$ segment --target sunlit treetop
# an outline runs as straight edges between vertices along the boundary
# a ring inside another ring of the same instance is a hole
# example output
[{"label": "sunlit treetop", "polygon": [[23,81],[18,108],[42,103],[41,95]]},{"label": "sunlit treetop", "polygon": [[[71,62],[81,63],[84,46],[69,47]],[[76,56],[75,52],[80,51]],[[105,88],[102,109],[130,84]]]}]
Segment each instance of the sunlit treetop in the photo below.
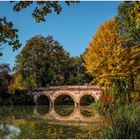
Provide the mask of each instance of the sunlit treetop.
[{"label": "sunlit treetop", "polygon": [[112,83],[112,81],[117,80],[122,80],[128,82],[131,74],[136,75],[140,72],[140,66],[139,62],[140,60],[139,56],[140,52],[140,48],[138,46],[134,46],[130,48],[126,46],[127,44],[127,40],[117,32],[115,27],[116,27],[117,22],[114,18],[102,24],[99,28],[97,32],[93,37],[91,42],[84,55],[83,54],[83,58],[85,62],[85,66],[87,71],[90,75],[94,77],[93,83],[94,82],[98,82],[100,86],[104,85],[108,85]]},{"label": "sunlit treetop", "polygon": [[132,45],[133,44],[137,44],[140,40],[140,2],[138,1],[126,1],[122,3],[121,3],[118,8],[118,13],[116,17],[117,17],[118,23],[118,28],[122,28],[121,29],[122,34],[128,37]]}]

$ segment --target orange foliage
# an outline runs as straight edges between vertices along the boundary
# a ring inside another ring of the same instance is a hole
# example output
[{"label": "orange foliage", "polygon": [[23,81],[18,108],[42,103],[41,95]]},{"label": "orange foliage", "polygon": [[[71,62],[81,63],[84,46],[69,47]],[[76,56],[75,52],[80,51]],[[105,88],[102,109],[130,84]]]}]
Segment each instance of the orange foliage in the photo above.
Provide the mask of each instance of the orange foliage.
[{"label": "orange foliage", "polygon": [[85,60],[85,65],[87,72],[87,73],[96,78],[92,81],[94,82],[98,82],[100,86],[105,85],[109,85],[111,84],[113,80],[122,80],[127,81],[132,73],[137,74],[138,73],[140,69],[139,58],[140,48],[136,47],[128,48],[126,45],[127,40],[122,36],[116,32],[116,21],[114,18],[106,22],[101,26],[99,28],[97,32],[93,38],[92,37],[92,41],[83,56],[84,62]]}]

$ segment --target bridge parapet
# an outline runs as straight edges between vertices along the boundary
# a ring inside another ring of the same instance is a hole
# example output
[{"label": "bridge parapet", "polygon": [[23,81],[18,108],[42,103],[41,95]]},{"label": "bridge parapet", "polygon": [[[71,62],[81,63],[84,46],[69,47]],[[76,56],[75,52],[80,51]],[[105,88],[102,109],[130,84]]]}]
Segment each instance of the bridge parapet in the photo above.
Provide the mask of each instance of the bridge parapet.
[{"label": "bridge parapet", "polygon": [[44,91],[55,90],[53,91],[60,90],[76,90],[80,91],[85,90],[93,90],[96,91],[94,90],[99,91],[103,91],[103,87],[99,88],[101,87],[95,86],[91,86],[87,85],[81,86],[82,85],[78,86],[77,85],[75,86],[63,85],[65,86],[52,86],[44,88],[40,88],[33,90],[36,91]]}]

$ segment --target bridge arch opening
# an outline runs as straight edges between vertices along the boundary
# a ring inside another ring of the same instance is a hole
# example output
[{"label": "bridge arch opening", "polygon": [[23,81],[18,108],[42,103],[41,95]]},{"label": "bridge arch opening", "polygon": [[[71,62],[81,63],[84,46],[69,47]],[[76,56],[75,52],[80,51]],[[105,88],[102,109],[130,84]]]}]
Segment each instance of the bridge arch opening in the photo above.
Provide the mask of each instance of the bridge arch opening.
[{"label": "bridge arch opening", "polygon": [[42,115],[47,114],[48,113],[50,109],[50,103],[51,105],[50,100],[48,97],[49,96],[42,95],[40,96],[39,96],[37,100],[37,104],[36,108],[38,113]]},{"label": "bridge arch opening", "polygon": [[74,107],[75,103],[73,99],[70,95],[64,94],[62,94],[57,97],[56,98],[54,102],[54,108],[57,114],[59,114],[61,116],[68,116],[74,111]]},{"label": "bridge arch opening", "polygon": [[83,116],[88,117],[92,117],[94,114],[94,107],[93,109],[91,105],[90,107],[91,104],[95,102],[95,100],[93,96],[89,94],[86,94],[82,96],[80,100],[80,111]]},{"label": "bridge arch opening", "polygon": [[83,106],[87,105],[85,106],[90,105],[95,102],[95,99],[92,95],[87,94],[83,95],[80,99],[80,106],[85,105]]},{"label": "bridge arch opening", "polygon": [[57,96],[54,102],[54,105],[74,105],[74,101],[72,97],[71,96],[66,94],[61,94],[63,95],[59,95],[58,98]]},{"label": "bridge arch opening", "polygon": [[37,105],[50,105],[50,101],[48,97],[49,96],[43,95],[42,95],[38,97],[37,101]]}]

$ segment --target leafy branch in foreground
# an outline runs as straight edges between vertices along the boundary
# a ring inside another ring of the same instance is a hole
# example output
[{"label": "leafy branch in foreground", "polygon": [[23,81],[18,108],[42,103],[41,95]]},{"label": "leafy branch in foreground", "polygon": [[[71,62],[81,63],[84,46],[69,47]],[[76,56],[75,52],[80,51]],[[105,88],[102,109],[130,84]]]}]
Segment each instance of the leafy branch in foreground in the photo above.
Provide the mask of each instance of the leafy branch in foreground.
[{"label": "leafy branch in foreground", "polygon": [[[52,13],[53,11],[58,14],[61,13],[62,9],[62,2],[54,1],[15,1],[17,2],[10,1],[14,3],[13,10],[18,12],[22,10],[23,9],[25,9],[32,5],[35,6],[35,7],[32,13],[33,18],[35,18],[36,22],[40,22],[45,21],[47,20],[45,19],[47,15]],[[8,43],[8,45],[13,46],[13,50],[14,50],[18,49],[21,45],[19,41],[18,32],[18,30],[13,28],[13,23],[8,21],[6,17],[2,17],[1,19],[0,17],[0,47],[4,44]],[[65,2],[68,6],[73,3],[78,3],[78,1],[67,1]],[[0,57],[2,54],[2,52],[0,52]]]},{"label": "leafy branch in foreground", "polygon": [[[8,45],[13,46],[13,50],[14,50],[18,49],[21,45],[19,42],[18,36],[17,31],[18,33],[18,30],[13,28],[13,23],[8,21],[7,21],[6,17],[2,17],[4,18],[0,18],[0,47],[4,44],[8,43]],[[2,55],[1,51],[0,54],[1,55]]]},{"label": "leafy branch in foreground", "polygon": [[[62,10],[62,2],[56,1],[35,1],[37,2],[29,1],[21,1],[17,2],[13,2],[16,4],[13,6],[13,10],[18,12],[30,6],[35,3],[36,6],[35,7],[32,13],[33,18],[35,18],[36,22],[39,22],[46,21],[45,17],[49,14],[53,12],[53,10],[56,14],[60,14]],[[68,6],[73,3],[78,3],[78,1],[65,1],[65,2]]]}]

